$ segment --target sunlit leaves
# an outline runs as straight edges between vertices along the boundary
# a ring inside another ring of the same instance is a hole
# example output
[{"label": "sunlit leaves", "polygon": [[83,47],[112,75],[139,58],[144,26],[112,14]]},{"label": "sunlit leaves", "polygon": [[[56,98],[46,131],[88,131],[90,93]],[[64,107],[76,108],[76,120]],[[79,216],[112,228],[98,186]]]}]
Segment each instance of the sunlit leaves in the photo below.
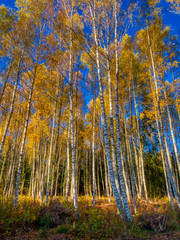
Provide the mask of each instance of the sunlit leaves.
[{"label": "sunlit leaves", "polygon": [[3,5],[1,5],[0,8],[0,36],[6,33],[11,29],[13,21],[14,21],[14,17],[15,18],[13,13],[11,13],[9,9],[8,9]]},{"label": "sunlit leaves", "polygon": [[171,7],[173,11],[174,9],[174,13],[180,14],[180,1],[178,0],[166,0],[166,1],[171,3]]}]

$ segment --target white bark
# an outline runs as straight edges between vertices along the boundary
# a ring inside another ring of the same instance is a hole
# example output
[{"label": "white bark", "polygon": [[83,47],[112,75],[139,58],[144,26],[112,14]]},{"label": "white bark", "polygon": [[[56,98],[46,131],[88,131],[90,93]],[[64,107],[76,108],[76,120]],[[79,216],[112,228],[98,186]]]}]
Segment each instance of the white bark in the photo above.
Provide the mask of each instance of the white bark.
[{"label": "white bark", "polygon": [[110,118],[110,137],[111,141],[112,157],[112,163],[114,175],[116,185],[119,195],[120,196],[121,196],[119,182],[117,169],[116,164],[116,151],[115,147],[114,130],[113,115],[112,100],[112,89],[111,78],[110,67],[109,58],[107,61],[108,78],[108,82],[109,98],[109,102]]},{"label": "white bark", "polygon": [[106,194],[108,198],[108,202],[111,202],[109,190],[108,181],[108,174],[107,165],[105,151],[103,148],[104,161],[105,171],[105,180],[106,190]]},{"label": "white bark", "polygon": [[19,158],[18,167],[16,183],[15,192],[14,205],[17,206],[18,202],[19,191],[19,187],[21,174],[21,170],[22,164],[24,153],[25,143],[27,131],[29,120],[31,110],[32,98],[34,86],[36,74],[37,66],[37,62],[36,64],[33,75],[31,87],[29,93],[27,109],[23,131],[21,144]]},{"label": "white bark", "polygon": [[47,152],[47,147],[46,144],[44,149],[43,164],[42,172],[41,181],[41,202],[43,202],[44,195],[44,191],[45,179],[46,163],[47,162],[46,158]]},{"label": "white bark", "polygon": [[22,60],[22,56],[21,55],[18,66],[17,75],[15,82],[12,98],[10,109],[10,110],[6,124],[4,130],[3,135],[1,140],[0,149],[0,164],[1,166],[1,161],[3,149],[5,141],[9,127],[12,115],[14,111],[14,106],[16,95],[17,90],[18,86],[18,84],[20,77],[21,64]]},{"label": "white bark", "polygon": [[92,178],[93,184],[93,206],[95,206],[95,187],[96,183],[95,172],[95,126],[96,110],[95,99],[93,99],[93,122],[92,126],[93,124],[92,129],[92,174],[93,180]]},{"label": "white bark", "polygon": [[66,185],[66,201],[68,201],[69,192],[70,180],[70,123],[69,121],[68,130],[67,145],[67,173],[66,180],[67,178]]},{"label": "white bark", "polygon": [[3,97],[6,87],[9,77],[10,74],[12,70],[13,60],[12,58],[8,68],[7,75],[6,73],[5,77],[2,89],[0,93],[0,104],[1,104]]},{"label": "white bark", "polygon": [[56,97],[53,116],[52,128],[51,133],[50,144],[49,155],[47,165],[48,163],[47,168],[48,166],[47,179],[47,184],[46,195],[46,199],[45,203],[46,205],[48,204],[49,192],[50,178],[51,164],[53,149],[53,143],[54,139],[55,127],[56,111],[57,107],[57,88],[56,91]]},{"label": "white bark", "polygon": [[177,145],[176,145],[174,133],[172,124],[172,120],[170,112],[169,105],[167,97],[166,90],[164,82],[163,81],[164,95],[166,103],[168,116],[170,131],[173,144],[173,145],[175,156],[176,161],[178,169],[179,177],[180,175],[180,162],[178,154]]},{"label": "white bark", "polygon": [[[113,168],[111,158],[110,147],[109,142],[108,129],[106,119],[105,107],[104,103],[103,88],[102,82],[100,65],[99,56],[99,48],[96,29],[95,13],[95,9],[92,9],[92,7],[93,6],[89,5],[91,16],[92,17],[93,29],[95,43],[96,49],[96,63],[98,76],[99,88],[99,93],[101,105],[102,119],[103,127],[103,131],[105,144],[107,160],[108,164],[109,174],[111,182],[112,188],[117,205],[119,212],[121,217],[125,217],[123,215],[124,211],[122,205],[121,199],[117,190],[116,186],[113,172]],[[94,8],[95,8],[95,0],[94,2]]]},{"label": "white bark", "polygon": [[69,54],[69,92],[70,110],[70,121],[71,139],[72,158],[72,183],[73,197],[74,205],[76,213],[76,217],[78,218],[80,217],[78,207],[77,195],[76,180],[76,154],[74,140],[74,124],[73,105],[73,87],[72,70],[73,72],[72,66],[73,62],[72,61],[72,24],[72,9],[71,11],[71,15],[70,19],[71,23],[70,24],[70,34],[69,47],[70,45]]},{"label": "white bark", "polygon": [[[155,88],[155,94],[153,94],[153,97],[155,109],[156,123],[157,123],[158,133],[161,150],[162,161],[165,161],[162,159],[165,159],[166,167],[166,171],[164,168],[164,172],[166,172],[167,169],[167,177],[168,185],[166,182],[167,190],[169,190],[169,194],[171,199],[172,208],[174,204],[173,201],[172,192],[170,188],[172,187],[173,191],[179,207],[180,209],[180,202],[178,194],[176,188],[173,178],[172,173],[170,167],[170,157],[168,153],[168,149],[166,141],[166,136],[165,136],[163,124],[161,114],[160,107],[159,94],[157,80],[155,66],[152,49],[151,48],[150,38],[149,34],[148,25],[147,26],[147,36],[149,47],[151,63]],[[163,162],[163,166],[165,169],[165,165]],[[167,157],[166,155],[167,153]]]},{"label": "white bark", "polygon": [[116,122],[117,138],[117,156],[119,172],[120,185],[123,199],[124,206],[126,214],[127,220],[129,221],[131,220],[131,216],[128,202],[127,197],[126,191],[123,174],[122,169],[121,154],[120,149],[121,149],[120,145],[121,143],[120,134],[120,130],[119,111],[119,107],[118,88],[118,77],[119,73],[118,58],[118,45],[117,26],[117,0],[115,0],[115,40],[115,55],[116,65],[115,88],[115,118]]}]

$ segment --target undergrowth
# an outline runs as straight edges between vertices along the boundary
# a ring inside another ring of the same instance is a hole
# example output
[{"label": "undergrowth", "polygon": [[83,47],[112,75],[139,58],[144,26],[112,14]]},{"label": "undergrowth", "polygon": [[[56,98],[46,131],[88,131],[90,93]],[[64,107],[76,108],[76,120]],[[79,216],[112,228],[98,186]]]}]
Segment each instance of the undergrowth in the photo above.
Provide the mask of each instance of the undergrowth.
[{"label": "undergrowth", "polygon": [[25,197],[20,197],[18,207],[13,209],[13,203],[11,199],[4,201],[0,200],[0,227],[1,231],[0,239],[5,239],[6,236],[12,236],[17,234],[20,232],[30,231],[34,229],[39,232],[39,236],[44,237],[50,233],[50,229],[53,228],[56,234],[63,234],[67,236],[67,239],[101,239],[114,238],[124,236],[134,239],[135,238],[146,239],[150,233],[159,234],[162,232],[174,231],[178,232],[180,224],[180,212],[177,206],[174,211],[166,199],[154,199],[148,203],[146,201],[138,200],[137,203],[137,212],[133,213],[132,202],[130,205],[132,217],[132,222],[128,223],[122,220],[119,215],[114,199],[109,204],[107,198],[101,198],[100,200],[96,200],[96,207],[92,206],[92,197],[79,197],[79,210],[81,218],[76,221],[73,204],[72,202],[66,202],[64,198],[56,199],[47,206],[42,205],[38,202],[34,202],[31,198]]},{"label": "undergrowth", "polygon": [[28,197],[22,196],[19,199],[19,203],[17,207],[14,207],[12,199],[5,199],[7,200],[0,199],[0,223],[1,235],[16,235],[18,232],[23,231],[30,231],[33,226],[33,224],[39,214],[40,207],[40,203],[38,202],[34,202],[34,200]]}]

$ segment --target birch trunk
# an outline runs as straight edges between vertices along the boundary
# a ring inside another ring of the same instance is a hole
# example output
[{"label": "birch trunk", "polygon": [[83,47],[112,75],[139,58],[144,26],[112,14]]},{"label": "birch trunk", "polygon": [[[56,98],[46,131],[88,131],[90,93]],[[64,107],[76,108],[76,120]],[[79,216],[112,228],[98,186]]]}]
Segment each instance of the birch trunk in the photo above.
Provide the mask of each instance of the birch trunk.
[{"label": "birch trunk", "polygon": [[132,189],[133,195],[134,209],[134,213],[136,213],[136,199],[135,182],[135,170],[134,161],[133,142],[134,134],[133,130],[133,126],[132,111],[133,111],[132,106],[132,95],[131,91],[132,91],[131,83],[130,82],[129,94],[130,110],[130,132],[131,134],[129,138],[129,144],[130,150],[129,148],[130,153],[132,169]]},{"label": "birch trunk", "polygon": [[3,149],[6,137],[9,127],[12,115],[14,111],[14,106],[16,95],[17,90],[18,86],[18,83],[20,78],[21,62],[22,55],[19,61],[17,75],[15,82],[12,98],[10,109],[10,110],[6,124],[4,130],[3,135],[1,140],[0,149],[0,164],[1,166],[1,161]]},{"label": "birch trunk", "polygon": [[11,195],[13,199],[14,190],[14,186],[15,176],[17,166],[16,162],[18,155],[18,150],[19,149],[15,148],[15,153],[13,161],[13,165],[11,174],[10,179],[10,183],[8,191],[8,196],[9,196]]},{"label": "birch trunk", "polygon": [[[54,185],[55,171],[55,167],[57,163],[58,153],[58,143],[59,131],[60,125],[61,109],[61,105],[60,107],[59,119],[58,121],[57,132],[55,142],[54,152],[53,163],[52,177],[51,186],[51,200],[52,200],[54,189]],[[62,102],[61,103],[62,105]]]},{"label": "birch trunk", "polygon": [[146,200],[149,201],[148,198],[146,183],[144,169],[144,164],[143,151],[143,147],[140,135],[140,126],[138,118],[137,107],[136,98],[134,88],[134,82],[133,84],[133,95],[135,110],[136,121],[137,129],[137,140],[139,151],[139,169],[138,167],[139,173],[139,181],[140,179],[139,183],[140,197],[144,196],[143,195],[143,190],[144,188],[145,196]]},{"label": "birch trunk", "polygon": [[[99,93],[101,105],[102,118],[103,128],[103,132],[105,144],[106,153],[108,165],[110,179],[111,181],[112,188],[117,205],[119,212],[121,217],[124,217],[124,210],[122,204],[121,199],[117,190],[114,177],[113,168],[111,158],[110,147],[109,142],[108,129],[106,119],[105,107],[104,103],[103,88],[102,82],[100,65],[99,54],[99,46],[97,36],[96,28],[95,13],[95,8],[93,12],[93,10],[91,5],[89,5],[91,16],[92,17],[93,29],[95,43],[96,51],[96,63],[98,76],[99,88]],[[94,9],[95,7],[95,0],[94,2]]]},{"label": "birch trunk", "polygon": [[50,178],[51,164],[53,149],[54,134],[55,130],[55,120],[56,116],[57,102],[57,90],[56,92],[56,100],[54,108],[53,120],[52,125],[51,136],[50,140],[50,144],[49,155],[47,165],[48,163],[47,168],[48,166],[47,178],[47,182],[46,195],[46,199],[45,203],[46,205],[48,204],[49,192]]},{"label": "birch trunk", "polygon": [[105,170],[105,179],[106,191],[106,195],[108,198],[108,202],[110,203],[111,202],[109,190],[108,181],[108,172],[106,160],[105,150],[103,149],[104,162]]},{"label": "birch trunk", "polygon": [[176,161],[178,169],[179,175],[180,177],[180,162],[178,154],[177,146],[175,140],[174,133],[172,125],[172,120],[170,112],[169,105],[166,92],[165,83],[163,82],[164,95],[166,103],[167,110],[169,123],[170,131],[173,144],[173,145],[175,156]]},{"label": "birch trunk", "polygon": [[69,47],[70,45],[69,54],[69,92],[70,110],[70,121],[71,139],[72,158],[72,175],[73,199],[75,209],[77,218],[80,218],[78,207],[77,195],[76,180],[76,154],[74,140],[74,125],[73,106],[73,87],[72,70],[73,72],[72,65],[72,39],[72,11],[71,9],[70,26],[70,36]]},{"label": "birch trunk", "polygon": [[[116,164],[116,151],[115,147],[114,130],[113,116],[112,99],[112,90],[111,77],[110,68],[109,57],[107,61],[108,78],[108,82],[109,98],[109,103],[110,119],[110,138],[111,142],[112,156],[112,163],[114,175],[116,185],[117,191],[118,189],[119,196],[121,196],[119,182],[117,169]],[[107,50],[107,54],[109,55],[109,50]]]},{"label": "birch trunk", "polygon": [[9,77],[10,74],[12,70],[13,60],[12,58],[11,61],[9,65],[7,73],[5,77],[4,82],[1,93],[0,94],[0,104],[1,104],[3,97],[6,87]]},{"label": "birch trunk", "polygon": [[[172,194],[170,188],[170,184],[171,185],[176,199],[178,203],[179,208],[180,208],[180,204],[179,197],[177,194],[176,186],[175,186],[170,168],[169,164],[168,153],[166,142],[165,137],[163,125],[161,115],[159,98],[159,94],[157,80],[155,66],[152,49],[151,48],[150,38],[149,34],[148,25],[147,23],[147,36],[149,48],[151,64],[152,71],[153,73],[153,77],[155,88],[155,94],[153,94],[154,104],[155,108],[155,112],[156,120],[158,131],[159,140],[161,148],[162,161],[165,161],[162,159],[166,159],[165,160],[167,171],[167,176],[168,184],[166,184],[167,186],[167,190],[169,189],[170,199],[171,197],[171,203],[173,207],[173,200]],[[166,158],[165,152],[167,153],[167,157]],[[163,167],[165,167],[165,165],[163,162]],[[166,170],[163,171],[166,172]],[[164,144],[165,142],[165,146]]]},{"label": "birch trunk", "polygon": [[70,123],[69,121],[68,130],[67,145],[67,175],[66,179],[67,177],[66,188],[66,201],[68,201],[69,192],[70,180]]},{"label": "birch trunk", "polygon": [[129,221],[131,220],[131,216],[128,202],[127,197],[126,191],[123,174],[122,169],[121,154],[120,149],[121,149],[120,145],[121,143],[120,134],[120,130],[119,111],[119,106],[118,87],[118,77],[119,73],[118,58],[118,45],[117,26],[117,1],[115,0],[115,33],[114,31],[115,37],[115,70],[116,74],[115,79],[115,118],[116,122],[117,138],[117,156],[119,172],[120,186],[123,199],[124,207],[126,214],[127,220]]},{"label": "birch trunk", "polygon": [[93,121],[92,126],[93,124],[92,129],[92,174],[93,180],[92,178],[93,184],[93,208],[95,205],[95,189],[96,183],[95,168],[95,124],[96,110],[95,99],[93,99]]},{"label": "birch trunk", "polygon": [[123,164],[122,163],[122,168],[124,168],[123,171],[125,173],[123,173],[125,184],[126,192],[128,201],[130,201],[130,196],[131,194],[129,184],[129,180],[128,165],[128,163],[130,167],[130,158],[129,153],[130,155],[129,147],[128,138],[127,127],[127,123],[126,123],[124,111],[123,112],[123,118],[124,124],[125,140],[125,160]]},{"label": "birch trunk", "polygon": [[36,155],[36,142],[35,144],[33,154],[32,170],[31,177],[32,181],[31,179],[31,188],[32,192],[31,196],[34,197],[35,192],[34,194],[35,186],[34,188],[35,184],[35,169]]},{"label": "birch trunk", "polygon": [[58,180],[59,180],[59,169],[61,158],[61,153],[60,151],[58,158],[58,160],[56,172],[56,176],[55,189],[55,196],[57,196]]},{"label": "birch trunk", "polygon": [[19,189],[20,180],[21,174],[21,170],[22,164],[24,153],[25,143],[27,131],[30,115],[31,110],[32,98],[34,86],[36,75],[37,65],[37,61],[36,64],[33,75],[32,82],[29,94],[28,101],[27,111],[24,126],[23,131],[21,144],[19,158],[18,167],[16,183],[15,192],[14,204],[15,206],[16,207],[18,203]]},{"label": "birch trunk", "polygon": [[45,179],[46,163],[47,162],[46,158],[47,152],[47,147],[46,144],[44,150],[43,165],[42,171],[41,182],[41,202],[43,202],[44,195],[44,191]]},{"label": "birch trunk", "polygon": [[103,194],[105,195],[105,189],[104,178],[102,168],[102,157],[103,156],[99,155],[100,161],[100,173],[102,185]]},{"label": "birch trunk", "polygon": [[[60,124],[61,120],[62,104],[62,96],[60,102],[60,107],[58,121],[57,133],[56,144],[56,150],[55,148],[56,155],[60,154],[59,155],[58,157],[57,155],[57,161],[56,172],[55,187],[55,194],[54,194],[56,197],[57,193],[57,189],[59,174],[59,168],[61,157],[60,158],[62,146],[62,139],[60,142],[60,150],[59,148],[58,141],[58,140],[60,133]],[[61,88],[60,92],[62,93],[63,87],[63,83],[61,84]],[[58,152],[58,148],[59,149],[59,154]]]}]

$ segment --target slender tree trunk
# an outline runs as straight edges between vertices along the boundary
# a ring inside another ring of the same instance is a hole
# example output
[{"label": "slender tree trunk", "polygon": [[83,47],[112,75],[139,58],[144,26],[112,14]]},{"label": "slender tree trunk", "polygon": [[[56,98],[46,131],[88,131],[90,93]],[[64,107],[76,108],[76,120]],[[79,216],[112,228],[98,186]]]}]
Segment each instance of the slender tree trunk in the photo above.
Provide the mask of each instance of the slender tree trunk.
[{"label": "slender tree trunk", "polygon": [[7,159],[10,158],[11,160],[12,156],[9,156],[9,150],[7,150],[5,158],[3,162],[3,163],[6,162],[7,162],[7,169],[9,169],[9,171],[6,171],[5,181],[3,193],[4,198],[7,194],[7,191],[6,190],[8,186],[9,180],[10,169],[10,165],[11,161]]},{"label": "slender tree trunk", "polygon": [[67,145],[67,175],[66,179],[67,177],[66,188],[66,201],[68,201],[69,192],[70,180],[70,123],[69,121],[68,130]]},{"label": "slender tree trunk", "polygon": [[165,135],[164,138],[165,145],[167,156],[166,160],[167,172],[168,177],[170,180],[171,184],[174,194],[176,200],[178,204],[179,209],[180,207],[180,201],[178,192],[176,187],[175,182],[173,178],[172,168],[171,170],[170,165],[170,156],[167,144],[166,137]]},{"label": "slender tree trunk", "polygon": [[56,95],[56,100],[54,108],[53,120],[52,125],[51,136],[50,140],[50,144],[49,155],[47,165],[48,163],[47,167],[48,165],[47,180],[47,184],[46,195],[46,199],[45,203],[46,205],[48,204],[49,192],[50,178],[51,164],[53,149],[54,134],[55,130],[55,120],[56,116],[57,102],[57,93]]},{"label": "slender tree trunk", "polygon": [[44,195],[44,191],[45,179],[46,163],[47,162],[46,158],[47,152],[47,144],[45,144],[44,150],[43,165],[42,169],[41,184],[41,202],[43,202]]},{"label": "slender tree trunk", "polygon": [[[93,29],[94,37],[96,48],[96,63],[98,76],[99,88],[99,93],[101,105],[102,118],[103,128],[103,132],[105,143],[106,153],[108,165],[110,180],[111,180],[111,184],[114,195],[117,205],[119,212],[121,217],[125,217],[123,216],[124,210],[122,204],[122,202],[116,187],[113,170],[111,158],[110,147],[109,142],[108,129],[106,119],[105,107],[104,103],[103,88],[102,82],[100,65],[99,56],[99,46],[97,36],[96,28],[95,13],[95,9],[93,10],[91,5],[89,5],[93,24]],[[95,7],[95,3],[94,6]]]},{"label": "slender tree trunk", "polygon": [[128,163],[130,167],[130,158],[129,153],[130,155],[129,147],[128,138],[127,127],[127,123],[126,123],[124,111],[123,112],[124,127],[125,139],[125,160],[123,164],[122,165],[122,166],[124,173],[123,172],[124,179],[126,190],[127,197],[128,201],[130,201],[130,197],[131,193],[130,189],[131,189],[129,185],[129,178],[130,178],[128,170],[129,169],[128,167]]},{"label": "slender tree trunk", "polygon": [[15,174],[16,172],[17,166],[16,162],[18,157],[18,146],[15,147],[15,152],[13,161],[13,165],[11,174],[9,187],[8,191],[8,195],[12,194],[11,195],[13,199],[14,189]]},{"label": "slender tree trunk", "polygon": [[[113,116],[112,93],[111,75],[110,68],[109,57],[107,61],[108,78],[108,82],[109,98],[109,102],[110,118],[110,138],[111,142],[112,156],[112,163],[114,175],[116,185],[119,195],[120,196],[121,196],[120,191],[120,189],[118,175],[116,164],[116,151],[115,147],[114,130]],[[107,53],[109,56],[109,50],[108,48]],[[109,46],[108,47],[109,49]]]},{"label": "slender tree trunk", "polygon": [[105,168],[105,179],[106,191],[106,195],[108,198],[108,202],[110,203],[111,202],[109,190],[108,181],[108,172],[106,160],[105,150],[103,149],[104,164]]},{"label": "slender tree trunk", "polygon": [[102,189],[104,196],[105,194],[105,189],[104,178],[102,168],[103,170],[102,165],[102,157],[99,153],[100,165],[100,173],[102,185]]},{"label": "slender tree trunk", "polygon": [[[163,165],[163,167],[165,178],[167,191],[169,199],[171,202],[172,207],[174,208],[174,203],[173,198],[172,191],[169,178],[168,177],[167,171],[165,157],[166,159],[164,148],[163,149],[163,144],[161,136],[161,130],[159,122],[158,113],[157,103],[156,101],[157,99],[154,93],[153,96],[153,100],[155,112],[155,116],[158,133],[158,136],[160,147],[161,156]],[[150,76],[150,81],[151,89],[153,92],[152,81]]]},{"label": "slender tree trunk", "polygon": [[80,218],[78,207],[77,195],[76,180],[76,156],[74,140],[74,125],[73,106],[73,87],[72,70],[73,72],[72,65],[72,39],[72,10],[71,12],[71,17],[70,22],[71,20],[70,29],[70,36],[69,47],[70,45],[69,54],[69,92],[70,110],[70,121],[71,139],[72,158],[72,175],[73,197],[74,205],[76,213],[76,217],[79,218]]},{"label": "slender tree trunk", "polygon": [[179,161],[177,146],[175,140],[174,133],[172,125],[172,120],[170,112],[169,105],[167,97],[166,90],[164,82],[163,83],[164,95],[166,103],[167,110],[169,123],[170,131],[173,144],[174,151],[175,155],[176,162],[178,167],[179,175],[180,177],[180,159]]},{"label": "slender tree trunk", "polygon": [[24,154],[25,143],[27,131],[30,115],[31,110],[32,98],[34,86],[36,75],[37,65],[39,54],[38,52],[38,55],[34,71],[32,80],[31,87],[29,91],[29,95],[28,100],[27,111],[24,126],[23,131],[21,144],[19,158],[18,167],[16,183],[15,192],[14,204],[16,207],[18,203],[19,189],[20,180],[21,172],[22,163]]},{"label": "slender tree trunk", "polygon": [[133,135],[132,138],[134,151],[135,163],[137,171],[137,181],[135,177],[136,183],[136,187],[137,197],[140,198],[140,174],[138,160],[137,151],[135,143],[135,139]]},{"label": "slender tree trunk", "polygon": [[129,148],[130,153],[132,169],[132,189],[133,195],[134,209],[134,213],[136,213],[136,199],[135,182],[135,169],[134,162],[133,141],[133,137],[134,133],[133,130],[133,126],[132,111],[133,111],[132,106],[132,95],[131,90],[132,92],[131,84],[129,90],[129,94],[130,110],[130,132],[131,134],[129,138],[129,144],[130,150]]},{"label": "slender tree trunk", "polygon": [[[162,161],[165,161],[162,159],[166,159],[165,160],[167,171],[167,176],[168,184],[166,184],[167,188],[167,191],[169,188],[169,193],[171,200],[172,208],[174,204],[172,194],[170,188],[172,186],[173,191],[179,207],[180,207],[180,204],[179,197],[177,194],[176,187],[174,183],[172,175],[169,164],[170,159],[169,159],[167,146],[165,140],[166,142],[164,131],[161,115],[160,106],[158,89],[156,73],[153,55],[151,47],[150,38],[149,34],[148,25],[147,26],[147,35],[149,47],[151,63],[155,88],[155,94],[153,94],[154,105],[155,109],[155,114],[158,131],[159,140],[161,148],[161,151]],[[165,165],[163,162],[163,167],[165,167]],[[166,151],[167,155],[166,157],[165,153]],[[165,172],[166,172],[165,168],[164,171]]]},{"label": "slender tree trunk", "polygon": [[13,60],[13,58],[12,58],[8,68],[7,74],[5,76],[4,82],[1,93],[0,94],[0,104],[1,104],[3,97],[6,87],[10,74],[12,70]]},{"label": "slender tree trunk", "polygon": [[89,195],[88,186],[88,176],[89,176],[88,172],[88,168],[89,156],[89,151],[87,152],[86,165],[86,170],[85,168],[86,178],[85,187],[86,191],[85,192],[87,197]]},{"label": "slender tree trunk", "polygon": [[61,158],[61,151],[60,151],[58,159],[57,167],[56,172],[56,177],[55,190],[55,196],[57,196],[58,183],[59,177],[59,169]]},{"label": "slender tree trunk", "polygon": [[100,180],[99,167],[99,160],[97,163],[97,178],[96,176],[97,180],[97,194],[99,200],[100,198]]},{"label": "slender tree trunk", "polygon": [[118,87],[118,78],[119,74],[118,57],[118,45],[117,26],[117,1],[115,0],[115,40],[115,58],[116,64],[115,68],[116,73],[115,82],[115,118],[116,122],[117,138],[117,154],[119,173],[120,185],[123,199],[124,207],[126,214],[127,220],[129,221],[131,220],[131,216],[128,202],[127,197],[126,191],[123,174],[122,171],[122,166],[120,149],[121,149],[120,145],[121,143],[120,134],[120,130],[119,111],[119,106]]},{"label": "slender tree trunk", "polygon": [[31,182],[31,188],[32,192],[31,196],[34,197],[35,192],[34,194],[35,186],[34,188],[35,182],[35,169],[36,155],[36,142],[33,150],[33,160],[32,164],[31,179],[32,179]]},{"label": "slender tree trunk", "polygon": [[4,130],[3,135],[1,140],[0,149],[0,164],[1,166],[1,161],[3,149],[5,141],[9,127],[12,115],[14,110],[14,106],[16,95],[17,90],[18,86],[18,83],[20,78],[21,62],[22,62],[21,60],[22,56],[19,61],[17,75],[15,82],[12,98],[10,109],[10,110],[6,124]]},{"label": "slender tree trunk", "polygon": [[143,195],[143,190],[144,188],[145,196],[146,200],[149,201],[148,198],[146,182],[145,178],[144,167],[143,149],[143,148],[140,135],[140,126],[138,118],[137,107],[136,98],[134,88],[134,83],[132,84],[133,86],[133,95],[135,110],[136,121],[137,129],[137,140],[139,151],[139,167],[138,169],[140,174],[139,175],[139,183],[140,197],[144,196]]},{"label": "slender tree trunk", "polygon": [[95,205],[95,189],[96,183],[95,168],[95,127],[96,121],[95,123],[96,114],[96,110],[95,99],[93,99],[93,116],[92,131],[92,174],[93,180],[92,178],[93,184],[93,208]]}]

